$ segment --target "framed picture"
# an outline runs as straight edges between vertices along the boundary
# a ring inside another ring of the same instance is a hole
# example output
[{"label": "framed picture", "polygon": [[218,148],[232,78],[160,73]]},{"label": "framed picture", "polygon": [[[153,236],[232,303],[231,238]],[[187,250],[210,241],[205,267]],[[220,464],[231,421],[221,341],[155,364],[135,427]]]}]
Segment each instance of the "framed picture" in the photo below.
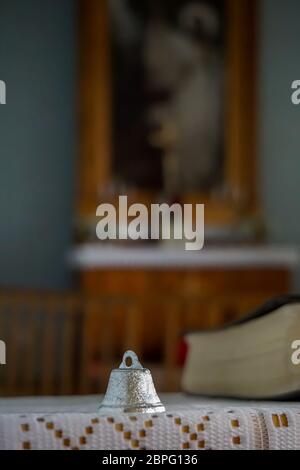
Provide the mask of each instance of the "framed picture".
[{"label": "framed picture", "polygon": [[252,217],[258,212],[256,187],[256,0],[90,0],[81,2],[80,107],[80,126],[81,144],[79,178],[79,217],[92,217],[98,204],[118,194],[127,194],[139,202],[149,203],[167,199],[182,202],[197,202],[206,204],[206,221],[214,225],[235,224]]}]

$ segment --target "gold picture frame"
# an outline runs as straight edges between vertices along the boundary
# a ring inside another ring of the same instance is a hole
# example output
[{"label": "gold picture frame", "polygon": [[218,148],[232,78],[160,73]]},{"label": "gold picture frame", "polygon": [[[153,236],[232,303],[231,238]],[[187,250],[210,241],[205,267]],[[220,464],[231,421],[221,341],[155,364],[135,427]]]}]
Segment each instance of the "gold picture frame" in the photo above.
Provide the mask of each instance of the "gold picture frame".
[{"label": "gold picture frame", "polygon": [[[184,202],[195,202],[204,203],[206,207],[206,222],[215,225],[231,225],[255,217],[259,211],[257,191],[256,107],[256,41],[257,5],[255,0],[227,0],[228,26],[226,33],[226,85],[225,140],[225,175],[228,191],[219,198],[203,193],[191,194],[184,198]],[[99,203],[99,187],[108,185],[112,177],[111,163],[112,157],[112,97],[110,39],[108,11],[106,0],[82,0],[80,10],[80,154],[79,164],[78,213],[80,219],[92,218]],[[150,203],[153,198],[152,192],[140,192],[139,202]]]}]

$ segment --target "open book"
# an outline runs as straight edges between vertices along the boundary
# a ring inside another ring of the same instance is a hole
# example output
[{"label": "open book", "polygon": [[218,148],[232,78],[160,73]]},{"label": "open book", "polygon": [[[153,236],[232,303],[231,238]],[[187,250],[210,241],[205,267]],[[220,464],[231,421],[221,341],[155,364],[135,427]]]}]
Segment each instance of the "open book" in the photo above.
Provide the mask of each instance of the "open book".
[{"label": "open book", "polygon": [[257,310],[238,321],[221,329],[204,332],[194,332],[186,335],[188,349],[182,382],[183,390],[188,393],[212,396],[233,397],[255,399],[275,399],[300,397],[300,296],[284,296],[269,302]]}]

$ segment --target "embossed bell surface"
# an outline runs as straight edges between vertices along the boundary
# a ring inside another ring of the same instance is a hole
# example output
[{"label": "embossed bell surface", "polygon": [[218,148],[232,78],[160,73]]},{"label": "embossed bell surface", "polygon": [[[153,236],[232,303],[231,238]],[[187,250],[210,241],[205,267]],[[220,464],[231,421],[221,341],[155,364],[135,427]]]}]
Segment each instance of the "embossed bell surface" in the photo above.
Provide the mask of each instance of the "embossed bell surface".
[{"label": "embossed bell surface", "polygon": [[112,370],[105,396],[99,408],[99,412],[104,414],[120,412],[137,413],[156,413],[165,412],[165,408],[161,402],[156,392],[150,371],[141,365],[135,353],[131,351],[127,351],[124,355],[120,368]]}]

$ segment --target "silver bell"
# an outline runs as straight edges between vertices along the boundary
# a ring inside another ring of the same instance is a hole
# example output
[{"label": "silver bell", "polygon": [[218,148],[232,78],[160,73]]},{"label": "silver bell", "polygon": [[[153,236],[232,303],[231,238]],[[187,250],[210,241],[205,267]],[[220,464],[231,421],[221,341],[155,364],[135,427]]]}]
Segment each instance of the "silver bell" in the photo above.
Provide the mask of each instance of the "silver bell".
[{"label": "silver bell", "polygon": [[128,413],[158,413],[165,412],[165,408],[161,402],[156,392],[150,371],[141,365],[136,354],[132,351],[128,351],[124,354],[122,362],[118,369],[112,370],[106,392],[105,396],[99,408],[99,412],[106,415],[109,413],[123,412]]}]

